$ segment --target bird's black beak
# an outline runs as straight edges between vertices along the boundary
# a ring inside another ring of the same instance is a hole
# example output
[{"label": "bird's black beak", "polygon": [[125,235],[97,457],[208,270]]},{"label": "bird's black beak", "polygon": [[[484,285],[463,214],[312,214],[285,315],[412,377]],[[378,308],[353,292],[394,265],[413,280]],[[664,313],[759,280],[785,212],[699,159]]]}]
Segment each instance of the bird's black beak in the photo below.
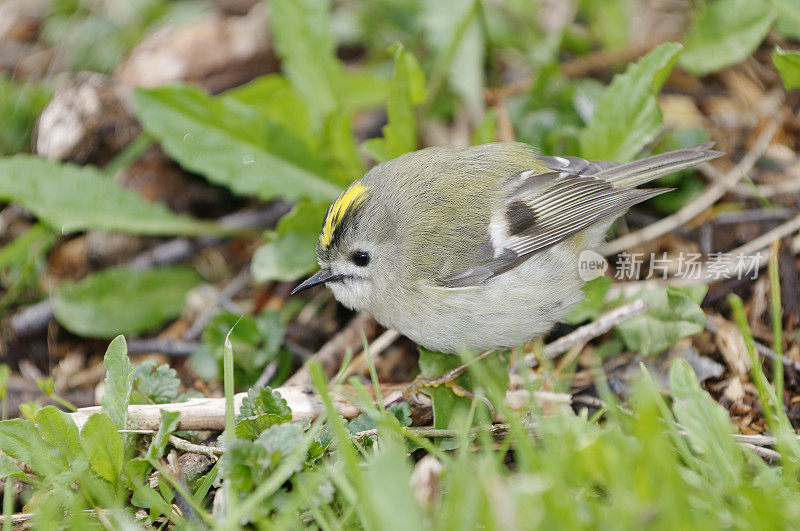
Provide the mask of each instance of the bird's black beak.
[{"label": "bird's black beak", "polygon": [[338,280],[344,277],[344,275],[336,275],[329,269],[322,269],[304,281],[294,289],[291,293],[291,296],[299,292],[320,284],[323,284],[332,281]]}]

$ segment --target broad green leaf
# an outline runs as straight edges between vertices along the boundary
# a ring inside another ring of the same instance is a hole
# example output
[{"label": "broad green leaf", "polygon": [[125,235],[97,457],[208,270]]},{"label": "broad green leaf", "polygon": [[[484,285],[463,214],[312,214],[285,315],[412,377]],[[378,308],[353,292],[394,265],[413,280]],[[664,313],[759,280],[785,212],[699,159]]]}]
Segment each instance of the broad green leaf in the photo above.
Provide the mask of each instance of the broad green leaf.
[{"label": "broad green leaf", "polygon": [[80,281],[63,283],[54,298],[54,314],[59,323],[75,334],[88,337],[112,337],[118,334],[137,334],[156,329],[179,315],[183,308],[186,294],[200,283],[201,279],[193,269],[182,266],[170,266],[141,271],[120,267],[107,269],[91,275]]},{"label": "broad green leaf", "polygon": [[213,182],[225,186],[239,195],[254,195],[264,200],[279,198],[294,200],[305,198],[324,200],[336,198],[339,188],[329,180],[323,164],[308,147],[279,121],[264,118],[261,113],[233,97],[212,97],[196,87],[175,86],[150,89],[137,89],[135,95],[137,114],[145,130],[160,142],[163,148],[184,167],[203,175]]},{"label": "broad green leaf", "polygon": [[0,421],[0,448],[4,454],[29,465],[38,473],[46,477],[66,469],[67,465],[63,455],[55,448],[43,440],[39,430],[31,420],[19,419]]},{"label": "broad green leaf", "polygon": [[93,229],[152,235],[179,235],[222,234],[229,232],[214,223],[204,222],[173,213],[163,205],[148,202],[140,196],[124,189],[112,181],[110,177],[90,166],[81,167],[73,164],[64,164],[26,155],[18,155],[0,160],[0,200],[16,203],[29,210],[39,218],[64,233]]},{"label": "broad green leaf", "polygon": [[650,310],[617,326],[616,331],[626,344],[627,348],[644,356],[656,354],[674,345],[678,339],[701,332],[705,327],[705,314],[696,301],[701,289],[705,292],[705,287],[696,287],[687,292],[675,287],[670,287],[649,290],[642,293],[641,298],[648,302]]},{"label": "broad green leaf", "polygon": [[473,120],[477,121],[483,115],[484,105],[485,48],[486,44],[478,13],[481,8],[480,3],[474,0],[439,0],[420,3],[422,10],[422,21],[426,29],[425,35],[428,41],[437,54],[437,63],[447,68],[447,82],[454,92],[460,97]]},{"label": "broad green leaf", "polygon": [[[454,394],[453,390],[446,386],[440,386],[433,388],[424,388],[420,390],[431,397],[433,405],[434,427],[439,428],[455,428],[460,427],[463,418],[470,410],[470,399]],[[433,351],[418,346],[420,374],[426,377],[438,377],[450,370],[462,365],[463,361],[460,356]],[[496,387],[495,392],[506,389],[508,380],[507,366],[499,354],[495,354],[481,362],[480,369],[486,377],[482,382]],[[476,383],[469,371],[456,378],[456,383],[469,391],[474,391]],[[476,418],[474,422],[480,420]]]},{"label": "broad green leaf", "polygon": [[772,54],[772,60],[781,77],[786,90],[791,90],[796,88],[800,88],[800,52],[794,51],[786,51],[777,45]]},{"label": "broad green leaf", "polygon": [[0,454],[0,480],[10,476],[24,481],[28,478],[21,469],[6,455]]},{"label": "broad green leaf", "polygon": [[772,0],[717,0],[713,2],[701,3],[702,10],[697,17],[696,23],[686,38],[686,47],[679,60],[680,66],[694,75],[703,75],[720,70],[743,60],[749,56],[765,38],[776,16],[776,9]]},{"label": "broad green leaf", "polygon": [[35,422],[43,440],[48,443],[59,448],[65,457],[70,461],[75,460],[81,453],[78,428],[70,415],[52,406],[46,406],[37,412]]},{"label": "broad green leaf", "polygon": [[636,63],[629,66],[625,73],[616,75],[598,102],[591,121],[581,134],[581,156],[590,159],[629,161],[648,143],[656,137],[662,128],[662,117],[655,98],[671,71],[682,45],[675,43],[665,43],[650,52]]},{"label": "broad green leaf", "polygon": [[154,436],[148,449],[147,458],[151,460],[159,459],[163,454],[166,448],[170,435],[177,429],[180,417],[180,412],[171,412],[161,409],[161,422],[158,430],[155,436]]},{"label": "broad green leaf", "polygon": [[282,126],[304,145],[316,153],[319,147],[318,137],[314,133],[314,129],[307,105],[293,89],[288,80],[279,74],[269,74],[260,77],[248,83],[225,92],[223,98],[237,100],[257,112],[263,119],[277,122]]},{"label": "broad green leaf", "polygon": [[107,415],[101,414],[92,414],[81,430],[81,445],[91,467],[99,476],[108,481],[113,485],[117,485],[123,468],[123,451],[122,438],[115,425]]},{"label": "broad green leaf", "polygon": [[330,2],[326,0],[275,0],[270,3],[270,20],[274,44],[282,62],[281,67],[297,91],[309,106],[315,119],[323,119],[336,108],[340,102],[336,85],[342,74],[343,68],[335,54],[335,45],[329,26],[329,16]]},{"label": "broad green leaf", "polygon": [[324,204],[303,202],[296,205],[292,211],[280,220],[274,232],[269,237],[269,241],[256,250],[252,259],[251,268],[252,276],[256,282],[263,282],[268,280],[291,281],[315,270],[317,266],[315,255],[317,240],[326,207]]},{"label": "broad green leaf", "polygon": [[796,40],[800,40],[800,0],[777,0],[777,16],[775,23],[777,30],[784,36],[790,39]]},{"label": "broad green leaf", "polygon": [[391,82],[387,112],[388,124],[382,128],[383,138],[370,139],[364,143],[364,149],[374,158],[379,161],[385,161],[418,148],[416,119],[414,113],[414,106],[424,101],[425,96],[424,81],[424,75],[413,55],[399,47],[395,51],[395,71]]},{"label": "broad green leaf", "polygon": [[302,443],[305,435],[304,431],[299,423],[283,423],[273,425],[264,430],[255,442],[267,450],[267,455],[276,462],[277,460],[276,452],[280,458],[288,457],[295,448]]},{"label": "broad green leaf", "polygon": [[111,419],[118,429],[125,429],[126,425],[127,411],[131,396],[133,368],[127,354],[127,345],[124,337],[120,335],[111,342],[104,357],[104,365],[106,369],[105,389],[102,401],[103,412]]}]

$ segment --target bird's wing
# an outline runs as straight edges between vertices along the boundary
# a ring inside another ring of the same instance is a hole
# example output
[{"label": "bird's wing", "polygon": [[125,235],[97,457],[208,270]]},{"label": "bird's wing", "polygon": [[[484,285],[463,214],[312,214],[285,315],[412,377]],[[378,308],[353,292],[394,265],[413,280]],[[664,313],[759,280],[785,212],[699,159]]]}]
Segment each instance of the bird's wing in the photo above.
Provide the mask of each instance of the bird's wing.
[{"label": "bird's wing", "polygon": [[486,246],[480,262],[438,281],[439,286],[447,288],[460,288],[472,286],[512,269],[534,254],[559,243],[605,218],[621,213],[630,206],[670,190],[663,188],[651,189],[619,188],[614,186],[615,168],[625,168],[626,165],[606,161],[591,162],[575,157],[540,157],[541,162],[552,171],[544,173],[532,171],[522,172],[507,182],[507,194],[501,209],[491,218],[489,226],[490,243]]}]

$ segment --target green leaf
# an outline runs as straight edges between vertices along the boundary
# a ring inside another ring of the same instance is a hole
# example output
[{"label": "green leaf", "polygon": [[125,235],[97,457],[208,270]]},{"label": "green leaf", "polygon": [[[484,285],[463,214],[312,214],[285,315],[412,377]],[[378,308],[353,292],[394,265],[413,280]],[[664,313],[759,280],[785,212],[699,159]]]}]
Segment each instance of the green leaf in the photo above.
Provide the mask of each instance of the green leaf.
[{"label": "green leaf", "polygon": [[782,35],[790,39],[796,40],[800,40],[800,0],[777,0],[777,17],[775,21],[776,28]]},{"label": "green leaf", "polygon": [[363,148],[378,161],[385,161],[418,148],[416,119],[414,113],[414,106],[425,100],[424,75],[413,55],[399,47],[395,50],[395,71],[391,82],[387,110],[388,124],[382,128],[383,138],[370,139],[364,143]]},{"label": "green leaf", "polygon": [[673,408],[677,422],[685,429],[691,446],[699,453],[708,456],[715,475],[719,475],[724,483],[735,485],[741,481],[740,470],[742,463],[741,451],[737,447],[732,435],[731,423],[728,411],[714,400],[709,394],[702,390],[690,365],[684,360],[678,359],[671,365],[669,373],[670,389],[674,399]]},{"label": "green leaf", "polygon": [[301,140],[277,120],[266,119],[257,111],[233,97],[212,97],[193,86],[175,86],[150,89],[136,89],[135,96],[137,114],[145,130],[160,142],[164,150],[184,167],[203,175],[213,182],[225,186],[237,194],[248,196],[254,195],[263,200],[278,198],[293,200],[305,198],[328,201],[338,195],[339,189],[326,174],[324,165]]},{"label": "green leaf", "polygon": [[641,298],[648,302],[650,310],[617,326],[616,331],[629,349],[646,356],[658,353],[672,346],[681,338],[701,332],[705,327],[705,314],[696,301],[700,288],[692,288],[688,292],[676,287],[670,287],[649,290],[642,293]]},{"label": "green leaf", "polygon": [[159,492],[154,489],[147,486],[141,486],[136,489],[131,498],[131,504],[137,507],[148,509],[150,514],[150,518],[153,519],[165,514],[170,514],[171,508],[169,504],[163,498]]},{"label": "green leaf", "polygon": [[718,0],[714,2],[701,3],[703,10],[698,16],[695,25],[686,37],[686,47],[679,61],[680,66],[694,75],[703,75],[720,70],[743,60],[749,56],[765,38],[776,16],[775,4],[770,0]]},{"label": "green leaf", "polygon": [[81,453],[78,428],[70,415],[52,406],[46,406],[37,412],[35,420],[39,433],[44,441],[60,449],[64,456],[70,461],[75,460]]},{"label": "green leaf", "polygon": [[50,476],[60,471],[66,470],[67,466],[62,455],[51,445],[45,442],[35,424],[29,420],[21,419],[0,421],[0,448],[4,454],[29,465],[37,472],[46,477]]},{"label": "green leaf", "polygon": [[484,111],[484,98],[485,54],[486,42],[478,16],[478,10],[482,9],[479,2],[472,0],[439,0],[432,2],[421,2],[422,21],[426,29],[426,37],[437,54],[437,61],[447,67],[447,83],[464,103],[470,117],[476,120],[482,116]]},{"label": "green leaf", "polygon": [[134,458],[124,463],[124,474],[125,484],[130,491],[134,491],[140,486],[145,484],[149,473],[153,466],[145,459],[141,458]]},{"label": "green leaf", "polygon": [[179,396],[180,380],[177,376],[177,371],[166,364],[157,365],[154,360],[147,360],[135,367],[133,375],[133,389],[130,403],[139,404],[157,404],[174,402]]},{"label": "green leaf", "polygon": [[235,381],[240,385],[252,385],[262,373],[265,366],[276,358],[280,351],[287,323],[278,311],[267,311],[255,318],[248,315],[243,316],[227,312],[222,312],[215,316],[203,331],[201,348],[193,353],[192,361],[197,371],[201,371],[204,378],[211,379],[222,376],[223,346],[229,331],[234,354]]},{"label": "green leaf", "polygon": [[171,212],[164,205],[148,202],[140,196],[119,186],[109,177],[93,167],[59,163],[27,155],[17,155],[9,158],[0,159],[0,200],[17,203],[63,233],[94,229],[151,235],[184,235],[223,234],[229,232],[214,223],[204,222]]},{"label": "green leaf", "polygon": [[55,242],[56,237],[54,232],[44,224],[38,222],[12,241],[4,245],[0,250],[0,270],[9,267],[23,265],[33,255],[47,251]]},{"label": "green leaf", "polygon": [[237,438],[256,439],[263,431],[271,426],[291,421],[292,417],[291,410],[288,406],[286,400],[281,397],[280,393],[268,387],[256,387],[248,390],[247,396],[243,398],[239,418],[235,430]]},{"label": "green leaf", "polygon": [[127,354],[127,345],[124,337],[120,334],[109,345],[104,357],[104,365],[107,371],[105,381],[105,389],[102,401],[103,412],[110,418],[118,429],[125,429],[126,425],[127,411],[131,396],[133,368]]},{"label": "green leaf", "polygon": [[[445,386],[440,386],[435,388],[424,388],[420,390],[431,397],[433,404],[434,427],[450,429],[460,427],[464,416],[468,414],[471,406],[471,399],[454,394],[453,390]],[[461,356],[432,351],[419,347],[419,359],[420,375],[428,377],[437,377],[461,365],[463,361]],[[508,372],[506,363],[498,353],[480,362],[480,370],[487,376],[480,383],[493,385],[496,392],[506,389],[508,380]],[[456,383],[469,391],[475,391],[475,383],[471,374],[467,372],[457,378]],[[473,422],[479,422],[476,417]]]},{"label": "green leaf", "polygon": [[121,267],[107,269],[91,275],[80,281],[62,283],[54,299],[54,314],[59,323],[74,334],[90,337],[111,337],[117,334],[137,334],[157,329],[166,322],[180,315],[184,305],[186,294],[200,283],[201,279],[193,269],[182,266],[168,266],[139,271]]},{"label": "green leaf", "polygon": [[302,443],[305,435],[303,428],[297,423],[284,423],[271,426],[262,433],[255,442],[267,450],[267,454],[273,462],[278,462],[277,456],[282,458],[289,456],[296,447]]},{"label": "green leaf", "polygon": [[36,119],[51,97],[51,90],[44,85],[34,81],[18,82],[6,74],[1,74],[0,79],[0,120],[0,156],[6,156],[30,149]]},{"label": "green leaf", "polygon": [[283,281],[291,281],[311,272],[318,268],[315,256],[317,240],[326,208],[326,204],[301,202],[290,212],[280,220],[273,234],[268,237],[270,241],[256,250],[251,263],[251,273],[256,283],[270,280]]},{"label": "green leaf", "polygon": [[656,137],[662,128],[662,117],[656,101],[656,96],[672,69],[682,46],[676,43],[665,43],[650,52],[636,63],[629,66],[625,73],[616,75],[598,102],[591,120],[581,135],[581,156],[590,159],[600,159],[622,161],[629,161],[648,143]]},{"label": "green leaf", "polygon": [[86,422],[81,431],[81,445],[92,469],[101,477],[116,486],[119,481],[123,466],[123,450],[122,439],[115,425],[108,416],[101,414],[93,414]]},{"label": "green leaf", "polygon": [[3,454],[0,454],[0,480],[10,476],[19,479],[23,481],[27,481],[27,477],[21,469],[7,456]]},{"label": "green leaf", "polygon": [[260,115],[262,119],[276,122],[304,145],[316,152],[319,146],[318,136],[314,134],[314,126],[307,106],[294,90],[287,79],[277,73],[259,77],[248,83],[225,92],[222,98],[235,100],[244,104]]},{"label": "green leaf", "polygon": [[158,430],[155,436],[154,436],[148,449],[147,458],[153,460],[159,459],[163,454],[169,441],[169,437],[178,427],[180,416],[180,412],[170,412],[162,409],[160,410],[161,418],[161,422]]},{"label": "green leaf", "polygon": [[342,76],[342,67],[335,55],[335,44],[330,31],[328,12],[331,4],[326,0],[276,0],[271,3],[270,20],[274,45],[282,61],[281,67],[297,91],[308,105],[315,119],[323,119],[336,108],[339,102],[336,83]]},{"label": "green leaf", "polygon": [[223,474],[224,481],[230,481],[237,492],[248,492],[268,475],[270,466],[269,455],[265,447],[245,439],[236,439],[228,445],[220,461]]},{"label": "green leaf", "polygon": [[786,51],[777,45],[772,54],[772,59],[774,64],[780,75],[786,90],[791,90],[796,88],[800,88],[800,52],[794,51]]}]

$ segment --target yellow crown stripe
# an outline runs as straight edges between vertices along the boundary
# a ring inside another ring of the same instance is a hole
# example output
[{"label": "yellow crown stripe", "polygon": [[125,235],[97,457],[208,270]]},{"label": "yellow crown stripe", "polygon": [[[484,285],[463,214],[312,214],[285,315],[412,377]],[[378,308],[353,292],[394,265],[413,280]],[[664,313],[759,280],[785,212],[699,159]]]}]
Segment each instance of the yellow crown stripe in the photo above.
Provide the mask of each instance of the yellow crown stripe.
[{"label": "yellow crown stripe", "polygon": [[359,181],[355,181],[348,189],[343,192],[331,206],[324,221],[323,228],[319,238],[319,242],[323,247],[327,247],[331,245],[335,231],[347,213],[360,205],[367,197],[369,189]]}]

